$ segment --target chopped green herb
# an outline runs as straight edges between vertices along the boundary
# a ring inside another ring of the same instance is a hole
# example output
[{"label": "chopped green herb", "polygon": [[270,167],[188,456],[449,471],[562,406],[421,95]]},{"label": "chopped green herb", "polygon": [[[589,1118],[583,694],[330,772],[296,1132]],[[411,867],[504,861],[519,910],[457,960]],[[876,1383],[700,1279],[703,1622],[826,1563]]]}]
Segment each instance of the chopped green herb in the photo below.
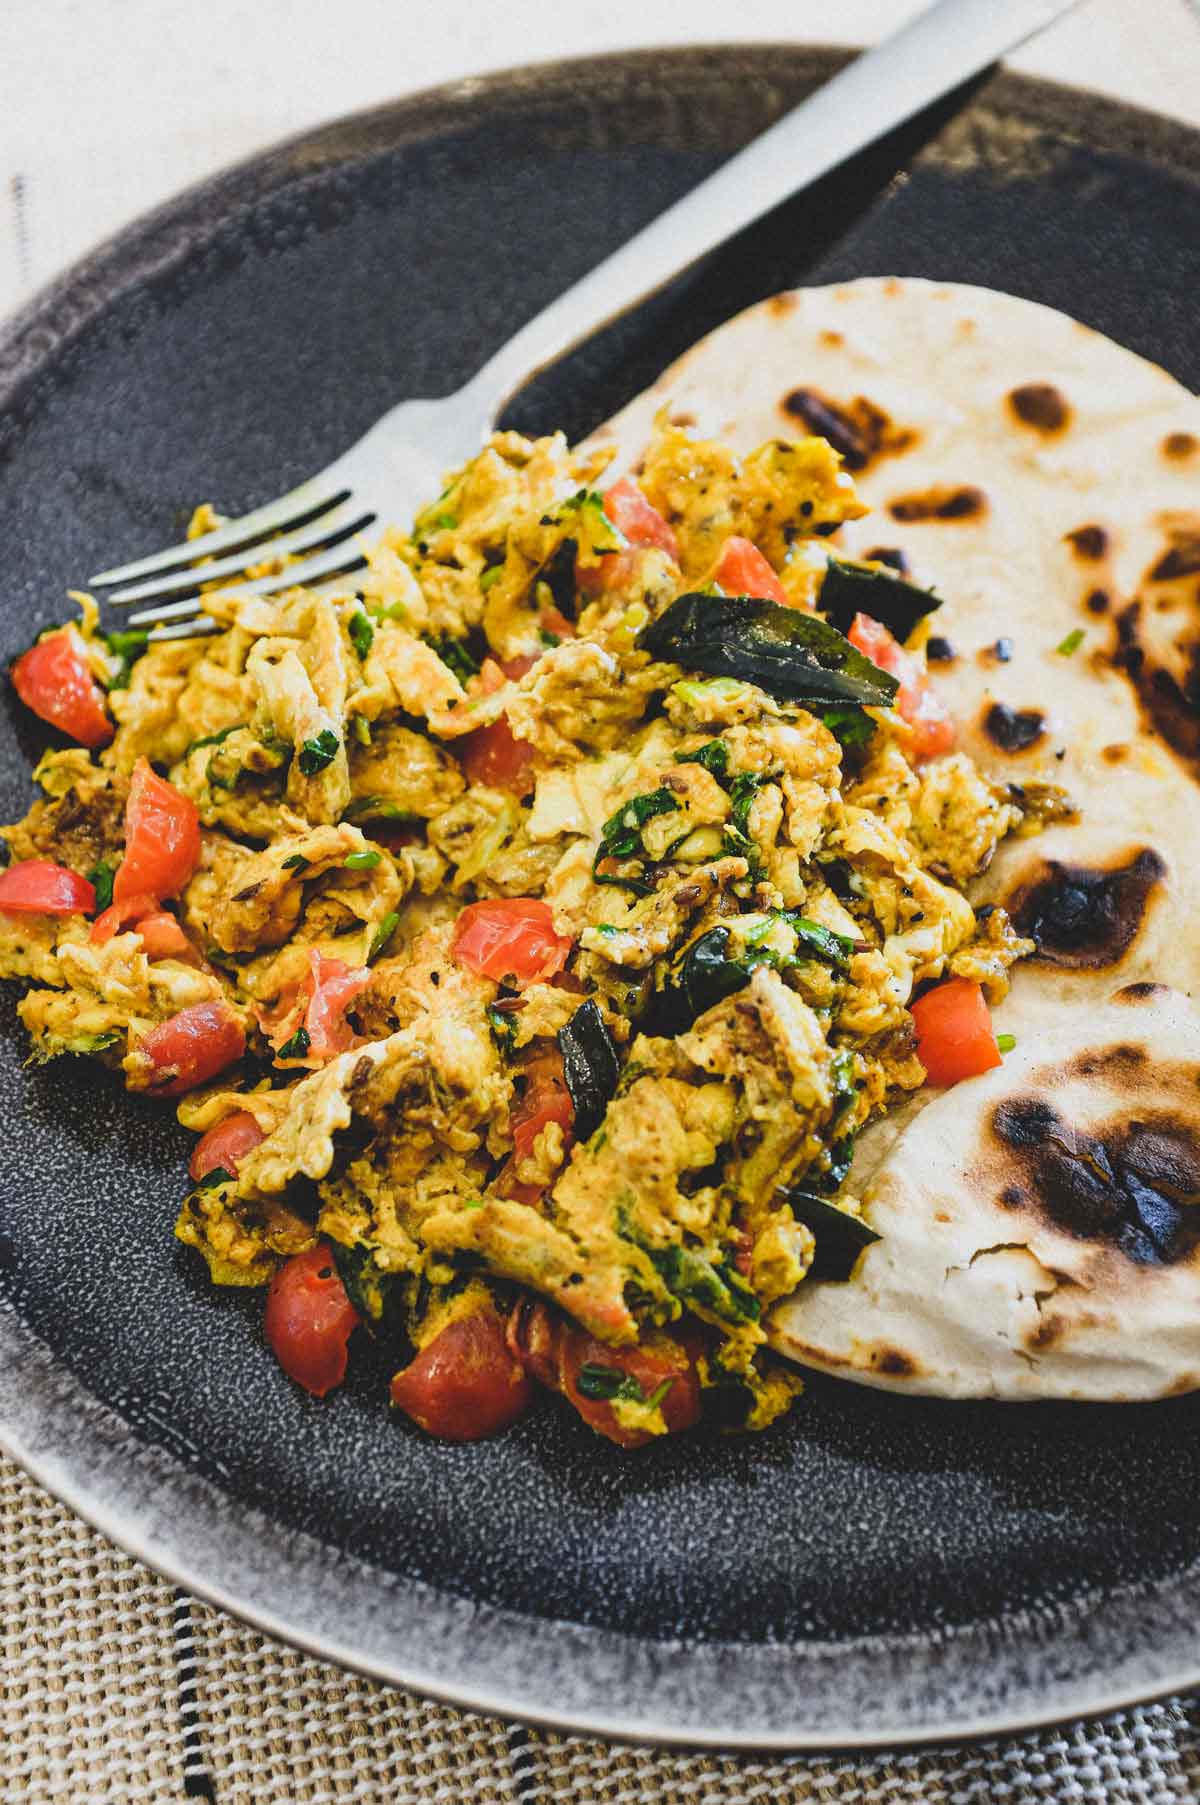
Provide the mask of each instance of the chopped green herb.
[{"label": "chopped green herb", "polygon": [[515,1046],[516,1030],[517,1025],[514,1017],[510,1012],[502,1010],[493,1005],[488,1005],[486,1012],[493,1037],[499,1050],[506,1055],[511,1054]]},{"label": "chopped green herb", "polygon": [[504,569],[504,564],[495,564],[484,570],[481,574],[479,580],[479,585],[482,592],[486,593],[501,579]]},{"label": "chopped green herb", "polygon": [[218,1166],[211,1169],[200,1178],[197,1184],[197,1189],[205,1190],[233,1182],[235,1176],[224,1167]]},{"label": "chopped green herb", "polygon": [[851,937],[837,933],[812,920],[786,911],[785,917],[797,935],[799,941],[798,956],[809,955],[829,964],[840,971],[844,971],[857,942]]},{"label": "chopped green herb", "polygon": [[621,1399],[657,1408],[669,1391],[673,1381],[667,1378],[649,1397],[635,1378],[619,1369],[594,1362],[585,1362],[580,1367],[576,1382],[577,1388],[581,1395],[593,1401],[610,1401]]},{"label": "chopped green herb", "polygon": [[609,937],[615,936],[623,931],[614,924],[604,923],[596,924],[595,931],[600,934]]},{"label": "chopped green herb", "polygon": [[369,945],[366,962],[369,965],[373,964],[385,949],[399,923],[399,912],[391,911],[383,918],[372,937]]},{"label": "chopped green herb", "polygon": [[378,849],[364,849],[348,855],[344,862],[345,868],[350,870],[369,869],[379,865],[382,855]]},{"label": "chopped green herb", "polygon": [[344,819],[353,822],[368,818],[417,824],[420,818],[381,795],[374,794],[352,800],[344,814]]},{"label": "chopped green herb", "polygon": [[472,654],[465,640],[448,635],[428,642],[441,660],[463,684],[479,673],[480,665]]},{"label": "chopped green herb", "polygon": [[87,875],[95,890],[97,913],[106,909],[112,904],[113,886],[120,860],[101,860]]},{"label": "chopped green herb", "polygon": [[1085,640],[1086,635],[1085,628],[1077,627],[1067,634],[1056,648],[1058,654],[1064,656],[1070,656],[1075,653]]},{"label": "chopped green herb", "polygon": [[761,1313],[759,1299],[732,1266],[713,1262],[676,1244],[664,1248],[648,1248],[649,1257],[669,1290],[684,1303],[707,1312],[726,1322],[757,1321]]},{"label": "chopped green herb", "polygon": [[650,895],[654,886],[638,876],[624,877],[600,875],[598,866],[607,859],[622,861],[638,858],[642,852],[641,829],[650,819],[679,809],[679,801],[664,786],[656,790],[636,796],[621,806],[603,825],[601,842],[594,859],[593,874],[596,881],[628,888],[638,895]]},{"label": "chopped green herb", "polygon": [[107,649],[120,660],[118,671],[108,682],[107,686],[110,691],[126,687],[129,683],[133,665],[147,648],[149,637],[149,629],[129,629],[106,634],[105,639]]},{"label": "chopped green herb", "polygon": [[246,725],[245,723],[234,723],[210,735],[199,738],[190,743],[185,751],[185,757],[200,748],[220,745],[231,735]]},{"label": "chopped green herb", "polygon": [[304,742],[299,753],[298,764],[302,775],[309,777],[315,776],[332,762],[340,748],[340,741],[333,729],[324,729],[314,737]]},{"label": "chopped green herb", "polygon": [[562,645],[562,637],[545,629],[539,629],[539,638],[542,645],[549,650]]},{"label": "chopped green herb", "polygon": [[350,619],[348,629],[349,635],[360,660],[365,662],[371,650],[375,634],[374,626],[366,612],[360,609]]},{"label": "chopped green herb", "polygon": [[298,852],[286,858],[282,863],[282,869],[300,872],[308,868],[310,862],[306,856]]},{"label": "chopped green herb", "polygon": [[1002,1033],[996,1037],[997,1048],[1003,1054],[1010,1052],[1016,1047],[1017,1043],[1015,1035],[1008,1033]]},{"label": "chopped green herb", "polygon": [[365,747],[370,746],[372,742],[372,736],[370,724],[364,716],[356,715],[352,717],[351,724],[354,735],[358,744]]},{"label": "chopped green herb", "polygon": [[276,1056],[277,1060],[290,1059],[300,1059],[306,1056],[310,1048],[310,1037],[305,1027],[300,1027],[292,1037],[277,1050]]},{"label": "chopped green herb", "polygon": [[676,763],[696,763],[705,769],[719,781],[723,781],[728,773],[729,752],[726,745],[721,739],[714,739],[707,742],[691,753],[676,754]]},{"label": "chopped green herb", "polygon": [[821,716],[824,726],[847,748],[861,747],[869,743],[875,732],[876,723],[862,708],[847,706],[824,711]]}]

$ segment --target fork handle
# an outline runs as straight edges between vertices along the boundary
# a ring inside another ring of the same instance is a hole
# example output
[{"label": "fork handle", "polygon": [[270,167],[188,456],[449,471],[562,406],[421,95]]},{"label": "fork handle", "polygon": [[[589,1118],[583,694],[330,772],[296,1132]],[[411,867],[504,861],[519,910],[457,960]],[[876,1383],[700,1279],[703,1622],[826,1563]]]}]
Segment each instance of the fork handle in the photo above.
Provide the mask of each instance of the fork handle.
[{"label": "fork handle", "polygon": [[863,54],[623,245],[516,332],[467,385],[474,406],[492,422],[511,395],[541,369],[652,294],[742,228],[955,88],[1077,4],[1079,0],[940,0],[879,45]]}]

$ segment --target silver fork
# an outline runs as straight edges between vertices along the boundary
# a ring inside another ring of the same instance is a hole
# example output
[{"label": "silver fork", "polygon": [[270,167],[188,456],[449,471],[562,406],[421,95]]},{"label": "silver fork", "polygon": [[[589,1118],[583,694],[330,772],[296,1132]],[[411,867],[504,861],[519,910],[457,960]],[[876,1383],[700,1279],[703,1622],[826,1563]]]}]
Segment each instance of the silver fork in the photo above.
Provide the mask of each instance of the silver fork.
[{"label": "silver fork", "polygon": [[[670,281],[738,231],[955,88],[1077,4],[1079,0],[940,0],[880,45],[862,55],[525,324],[461,389],[441,399],[413,399],[398,404],[328,468],[276,499],[193,540],[99,573],[89,580],[113,604],[149,603],[129,618],[130,625],[153,625],[152,640],[218,630],[200,610],[196,584],[231,578],[227,594],[247,598],[299,584],[317,585],[346,574],[366,562],[353,537],[378,520],[405,520],[439,491],[443,472],[477,450],[505,404],[530,378]],[[237,584],[234,580],[253,562],[287,553],[301,558],[284,571]]]}]

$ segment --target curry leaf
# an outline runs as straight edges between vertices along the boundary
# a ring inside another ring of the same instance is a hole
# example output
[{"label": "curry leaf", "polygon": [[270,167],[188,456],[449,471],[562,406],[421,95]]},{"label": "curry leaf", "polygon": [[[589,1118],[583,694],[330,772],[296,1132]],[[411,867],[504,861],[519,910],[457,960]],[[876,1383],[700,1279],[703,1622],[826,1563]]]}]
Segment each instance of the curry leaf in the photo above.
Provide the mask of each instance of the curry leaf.
[{"label": "curry leaf", "polygon": [[366,612],[360,609],[350,619],[348,629],[349,635],[360,660],[365,662],[371,650],[375,634],[375,629]]},{"label": "curry leaf", "polygon": [[300,1027],[289,1040],[278,1049],[276,1055],[276,1059],[302,1059],[309,1053],[311,1043],[309,1034],[304,1027]]},{"label": "curry leaf", "polygon": [[885,626],[903,646],[921,619],[943,605],[940,597],[908,581],[893,571],[875,568],[831,558],[816,603],[819,610],[841,632],[848,633],[857,613],[862,612]]},{"label": "curry leaf", "polygon": [[825,701],[889,706],[899,686],[896,678],[878,668],[826,620],[780,604],[748,596],[721,597],[692,592],[679,597],[640,633],[639,646],[653,655],[714,676],[729,676],[754,683],[779,699],[806,703]]}]

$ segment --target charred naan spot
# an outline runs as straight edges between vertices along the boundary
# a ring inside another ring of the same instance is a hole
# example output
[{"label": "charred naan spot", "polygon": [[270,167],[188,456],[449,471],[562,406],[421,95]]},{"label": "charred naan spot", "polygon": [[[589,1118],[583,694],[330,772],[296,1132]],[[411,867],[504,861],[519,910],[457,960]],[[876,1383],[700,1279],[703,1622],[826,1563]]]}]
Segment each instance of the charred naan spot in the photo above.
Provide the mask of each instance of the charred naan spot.
[{"label": "charred naan spot", "polygon": [[928,662],[948,665],[954,663],[957,657],[957,653],[951,641],[942,636],[932,636],[926,643],[926,657]]},{"label": "charred naan spot", "polygon": [[1156,582],[1170,581],[1200,572],[1200,534],[1180,533],[1175,539],[1169,550],[1158,560],[1148,573],[1148,580]]},{"label": "charred naan spot", "polygon": [[897,497],[887,504],[889,511],[896,520],[908,522],[924,522],[932,520],[959,520],[977,518],[986,513],[987,501],[983,491],[974,485],[935,486],[926,491]]},{"label": "charred naan spot", "polygon": [[795,310],[797,303],[796,295],[789,293],[782,293],[771,296],[766,303],[768,313],[777,317],[785,317]]},{"label": "charred naan spot", "polygon": [[1067,1319],[1060,1314],[1044,1312],[1039,1317],[1038,1324],[1025,1338],[1025,1344],[1031,1352],[1046,1352],[1053,1348],[1064,1336],[1069,1326]]},{"label": "charred naan spot", "polygon": [[1153,894],[1166,877],[1166,863],[1153,849],[1141,848],[1122,864],[1106,869],[1044,860],[1036,876],[1022,884],[1005,905],[1017,931],[1037,943],[1036,959],[1071,969],[1098,969],[1117,964],[1129,951],[1142,928]]},{"label": "charred naan spot", "polygon": [[1071,409],[1061,391],[1048,383],[1034,383],[1019,386],[1010,391],[1007,400],[1013,415],[1023,424],[1031,427],[1048,437],[1065,431],[1071,417]]},{"label": "charred naan spot", "polygon": [[922,1369],[917,1361],[897,1348],[884,1345],[874,1345],[870,1351],[870,1365],[874,1371],[890,1376],[901,1378],[919,1376]]},{"label": "charred naan spot", "polygon": [[847,403],[840,403],[811,388],[801,387],[791,391],[782,399],[781,408],[791,417],[800,419],[810,432],[826,439],[843,458],[848,469],[855,472],[863,471],[874,461],[906,450],[916,442],[916,432],[896,425],[885,412],[863,396],[857,396]]},{"label": "charred naan spot", "polygon": [[885,565],[895,570],[899,575],[906,576],[910,574],[910,564],[903,549],[891,547],[877,547],[864,554],[867,561]]},{"label": "charred naan spot", "polygon": [[1170,988],[1157,982],[1142,980],[1124,986],[1113,994],[1110,1001],[1134,1005],[1170,995]]},{"label": "charred naan spot", "polygon": [[1183,431],[1169,433],[1162,442],[1162,453],[1168,459],[1174,461],[1185,461],[1195,453],[1198,447],[1198,441],[1193,434]]},{"label": "charred naan spot", "polygon": [[1087,1050],[1076,1056],[1069,1066],[1070,1074],[1084,1077],[1109,1076],[1133,1086],[1141,1077],[1148,1062],[1148,1056],[1144,1048],[1135,1045],[1119,1044],[1102,1050]]},{"label": "charred naan spot", "polygon": [[1072,546],[1078,558],[1084,561],[1093,562],[1101,560],[1106,554],[1109,548],[1109,536],[1105,528],[1098,524],[1090,523],[1069,531],[1064,537]]},{"label": "charred naan spot", "polygon": [[1117,764],[1125,762],[1130,755],[1131,749],[1128,745],[1120,743],[1112,743],[1102,748],[1101,757],[1109,764]]},{"label": "charred naan spot", "polygon": [[1193,1131],[1167,1115],[1136,1119],[1120,1119],[1093,1133],[1075,1129],[1041,1098],[1029,1097],[1004,1101],[992,1111],[990,1130],[1021,1167],[1028,1205],[1059,1230],[1081,1241],[1108,1243],[1136,1265],[1170,1265],[1187,1258],[1200,1240],[1200,1146]]},{"label": "charred naan spot", "polygon": [[1109,595],[1103,588],[1095,588],[1088,592],[1084,599],[1084,606],[1086,610],[1094,615],[1102,615],[1108,612],[1111,604]]},{"label": "charred naan spot", "polygon": [[983,732],[1004,752],[1013,754],[1029,750],[1045,737],[1045,716],[1040,710],[1015,710],[1003,703],[995,703],[984,712],[981,724]]},{"label": "charred naan spot", "polygon": [[986,663],[1006,663],[1011,662],[1014,655],[1014,643],[1011,637],[1002,635],[979,653],[980,661]]},{"label": "charred naan spot", "polygon": [[697,416],[689,410],[681,410],[671,414],[670,423],[673,427],[684,430],[693,429],[697,424]]},{"label": "charred naan spot", "polygon": [[826,347],[835,349],[841,347],[844,342],[844,335],[839,331],[832,329],[822,329],[819,335],[820,341]]},{"label": "charred naan spot", "polygon": [[1000,1192],[1000,1203],[1007,1208],[1018,1208],[1025,1202],[1025,1194],[1018,1185],[1008,1185]]},{"label": "charred naan spot", "polygon": [[1133,601],[1116,616],[1117,646],[1112,663],[1129,677],[1151,726],[1176,753],[1187,759],[1200,759],[1200,641],[1177,643],[1175,649],[1179,661],[1178,674],[1149,659],[1143,639],[1143,612],[1141,602]]}]

